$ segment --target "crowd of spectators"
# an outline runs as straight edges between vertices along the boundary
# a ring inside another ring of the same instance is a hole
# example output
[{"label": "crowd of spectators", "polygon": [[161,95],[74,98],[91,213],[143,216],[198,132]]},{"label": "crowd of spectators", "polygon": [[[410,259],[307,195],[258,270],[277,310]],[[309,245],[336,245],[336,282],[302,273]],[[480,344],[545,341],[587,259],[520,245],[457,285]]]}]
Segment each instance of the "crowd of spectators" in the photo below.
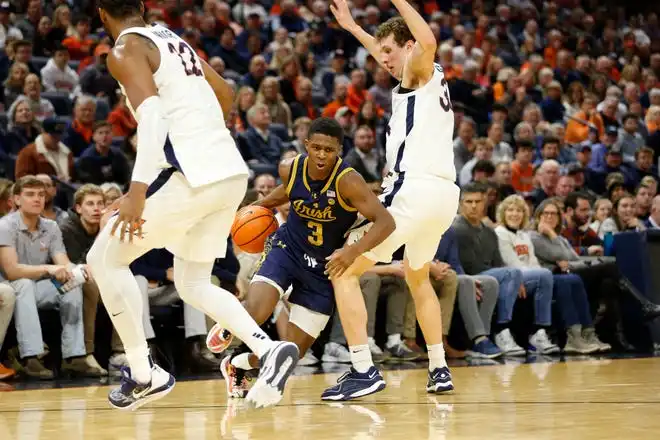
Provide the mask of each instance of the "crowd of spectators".
[{"label": "crowd of spectators", "polygon": [[[660,26],[657,13],[639,14],[594,0],[453,0],[410,0],[426,18],[438,41],[437,59],[448,82],[455,117],[454,156],[458,183],[463,189],[459,216],[443,239],[430,271],[442,305],[445,343],[448,356],[493,357],[524,354],[529,349],[547,354],[559,351],[583,353],[631,348],[623,333],[619,303],[624,293],[639,297],[604,249],[611,233],[660,227],[660,198],[657,194],[660,145]],[[127,362],[115,333],[107,370],[94,357],[99,292],[92,280],[62,296],[51,281],[73,264],[82,264],[102,221],[102,209],[122,194],[129,180],[136,147],[136,122],[105,63],[112,43],[102,28],[92,0],[4,0],[0,2],[0,210],[0,317],[0,345],[14,316],[17,347],[4,347],[12,369],[0,364],[0,379],[14,375],[12,368],[45,380],[55,376],[44,360],[48,351],[41,336],[39,309],[57,308],[62,323],[62,371],[93,376],[115,373]],[[346,131],[342,157],[378,191],[385,168],[385,144],[394,81],[352,36],[337,25],[325,0],[146,0],[146,21],[161,24],[173,30],[235,88],[235,102],[226,122],[252,174],[248,201],[272,191],[278,180],[277,167],[280,159],[304,152],[303,142],[312,119],[322,116],[335,118]],[[424,358],[417,342],[416,324],[399,257],[391,264],[378,266],[361,280],[369,317],[369,342],[375,360]],[[144,327],[151,344],[156,342],[149,309],[179,301],[172,283],[172,255],[155,249],[131,266],[144,294]],[[219,362],[202,343],[208,324],[198,310],[183,308],[188,365],[201,371],[218,370]],[[216,281],[244,296],[256,257],[231,250],[213,269]],[[358,23],[370,32],[396,14],[388,0],[352,0],[352,12]],[[349,362],[341,327],[336,319],[320,359],[329,362]],[[379,295],[388,297],[384,345],[375,332]],[[532,298],[531,325],[521,332],[513,306]],[[601,322],[608,321],[614,331],[598,335]],[[286,221],[287,206],[277,210],[280,221]],[[463,333],[467,342],[461,345],[451,333]],[[428,148],[447,148],[428,140]],[[274,322],[287,318],[285,313],[277,313]],[[303,363],[318,362],[312,354]]]}]

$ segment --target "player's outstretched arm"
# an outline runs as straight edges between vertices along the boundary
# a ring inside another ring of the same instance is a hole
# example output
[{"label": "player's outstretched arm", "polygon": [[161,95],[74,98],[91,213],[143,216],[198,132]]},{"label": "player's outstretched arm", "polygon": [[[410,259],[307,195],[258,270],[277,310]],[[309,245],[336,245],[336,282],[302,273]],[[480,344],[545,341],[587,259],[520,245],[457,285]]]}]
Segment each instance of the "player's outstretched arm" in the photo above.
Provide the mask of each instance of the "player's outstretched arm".
[{"label": "player's outstretched arm", "polygon": [[378,45],[374,37],[368,33],[358,25],[352,17],[350,9],[346,0],[331,0],[330,9],[340,26],[357,38],[360,42],[376,60],[380,63],[380,61]]},{"label": "player's outstretched arm", "polygon": [[278,186],[269,194],[264,198],[253,203],[253,205],[261,206],[270,209],[276,208],[289,201],[289,198],[287,189],[290,178],[291,167],[294,159],[287,159],[280,162],[279,167],[279,172],[282,183]]},{"label": "player's outstretched arm", "polygon": [[417,76],[426,77],[432,75],[436,56],[437,44],[434,34],[428,24],[420,14],[409,4],[407,0],[392,0],[392,2],[403,18],[415,39],[416,43],[409,61],[409,66]]},{"label": "player's outstretched arm", "polygon": [[223,112],[224,117],[226,120],[229,116],[233,106],[234,92],[232,88],[208,63],[201,59],[203,71],[206,80],[212,88],[221,107]]},{"label": "player's outstretched arm", "polygon": [[365,235],[353,245],[358,255],[365,253],[381,243],[395,230],[395,222],[393,217],[371,190],[361,175],[357,171],[352,171],[343,176],[339,182],[339,191],[343,198],[362,215],[374,224]]}]

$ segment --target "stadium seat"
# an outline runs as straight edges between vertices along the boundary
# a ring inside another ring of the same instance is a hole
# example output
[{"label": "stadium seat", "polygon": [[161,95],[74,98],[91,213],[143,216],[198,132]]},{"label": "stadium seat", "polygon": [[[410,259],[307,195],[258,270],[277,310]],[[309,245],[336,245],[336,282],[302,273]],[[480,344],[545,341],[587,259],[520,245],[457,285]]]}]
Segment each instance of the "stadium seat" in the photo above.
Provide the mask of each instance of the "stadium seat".
[{"label": "stadium seat", "polygon": [[48,57],[41,57],[33,56],[31,60],[32,63],[36,69],[40,72],[42,68],[46,65],[49,59]]},{"label": "stadium seat", "polygon": [[42,98],[49,100],[53,105],[55,109],[56,115],[61,116],[71,116],[72,112],[72,103],[68,93],[64,92],[42,92]]},{"label": "stadium seat", "polygon": [[80,65],[80,61],[74,60],[70,60],[68,64],[73,70],[77,72]]}]

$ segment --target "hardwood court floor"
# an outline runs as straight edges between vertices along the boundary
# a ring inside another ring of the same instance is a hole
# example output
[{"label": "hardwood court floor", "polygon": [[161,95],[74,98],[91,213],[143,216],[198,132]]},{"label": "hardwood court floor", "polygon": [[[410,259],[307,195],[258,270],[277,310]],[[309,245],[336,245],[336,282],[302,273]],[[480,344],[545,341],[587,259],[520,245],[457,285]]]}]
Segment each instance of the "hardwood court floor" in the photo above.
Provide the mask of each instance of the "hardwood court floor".
[{"label": "hardwood court floor", "polygon": [[320,390],[336,381],[338,374],[307,375],[294,377],[280,406],[259,410],[245,408],[239,401],[227,402],[223,381],[180,381],[168,396],[131,414],[109,409],[106,402],[108,386],[6,392],[0,394],[0,440],[80,439],[147,440],[170,439],[199,440],[224,439],[248,440],[347,439],[361,440],[527,439],[658,439],[660,435],[660,358],[622,360],[589,360],[565,363],[507,364],[495,366],[453,368],[457,392],[450,396],[429,396],[424,392],[426,370],[386,371],[388,388],[383,392],[349,404],[326,404],[319,400]]}]

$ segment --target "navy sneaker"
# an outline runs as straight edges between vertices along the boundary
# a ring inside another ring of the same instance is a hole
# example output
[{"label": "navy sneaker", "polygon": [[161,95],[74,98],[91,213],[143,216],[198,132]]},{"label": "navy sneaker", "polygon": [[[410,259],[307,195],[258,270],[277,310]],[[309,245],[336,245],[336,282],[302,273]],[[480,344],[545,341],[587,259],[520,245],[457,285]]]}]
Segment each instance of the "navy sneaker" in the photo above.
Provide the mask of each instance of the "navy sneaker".
[{"label": "navy sneaker", "polygon": [[499,357],[503,355],[502,351],[494,344],[490,341],[491,340],[487,338],[473,345],[472,349],[467,351],[466,355],[469,357],[487,359],[491,359]]},{"label": "navy sneaker", "polygon": [[428,378],[427,386],[426,388],[428,393],[434,393],[438,394],[453,391],[454,387],[452,381],[451,374],[448,367],[440,367],[442,368],[437,368],[432,371],[429,371]]},{"label": "navy sneaker", "polygon": [[260,358],[260,370],[258,379],[247,394],[246,400],[257,408],[270,406],[276,404],[282,399],[286,382],[289,377],[295,368],[299,358],[299,350],[297,346],[290,342],[278,342],[267,352]]},{"label": "navy sneaker", "polygon": [[153,365],[151,372],[151,381],[147,384],[140,384],[131,378],[130,368],[126,367],[121,367],[121,374],[120,387],[113,389],[109,395],[109,403],[115,408],[123,410],[135,410],[148,403],[163,397],[169,393],[175,386],[175,378],[157,365]]},{"label": "navy sneaker", "polygon": [[324,391],[321,397],[322,400],[340,401],[344,401],[366,396],[381,391],[386,387],[386,383],[380,372],[375,366],[371,366],[366,373],[360,373],[352,367],[337,380],[337,385],[329,388]]}]

